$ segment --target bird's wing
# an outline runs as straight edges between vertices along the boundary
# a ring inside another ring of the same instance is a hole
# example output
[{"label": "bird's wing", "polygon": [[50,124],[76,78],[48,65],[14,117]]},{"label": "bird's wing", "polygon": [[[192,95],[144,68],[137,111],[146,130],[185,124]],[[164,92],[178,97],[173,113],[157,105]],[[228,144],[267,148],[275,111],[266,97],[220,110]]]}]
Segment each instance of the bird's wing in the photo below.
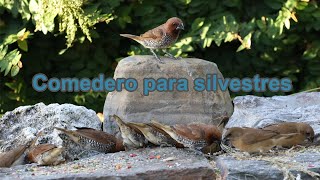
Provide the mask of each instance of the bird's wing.
[{"label": "bird's wing", "polygon": [[268,130],[283,134],[293,133],[297,133],[298,132],[297,125],[293,123],[283,123],[279,124],[275,124],[269,125],[261,129],[266,130]]},{"label": "bird's wing", "polygon": [[115,143],[117,139],[116,138],[116,137],[110,134],[108,134],[102,131],[94,130],[96,129],[86,128],[82,128],[76,127],[77,129],[76,133],[77,133],[82,136],[86,137],[90,139],[94,139],[96,141],[104,144]]},{"label": "bird's wing", "polygon": [[141,35],[140,36],[140,37],[154,39],[161,39],[163,37],[164,33],[163,27],[162,26],[158,26],[160,27],[157,27],[148,31]]},{"label": "bird's wing", "polygon": [[245,133],[243,137],[243,142],[246,144],[253,144],[266,140],[273,138],[279,135],[280,134],[273,131],[263,130],[256,130],[258,131],[254,131],[247,133]]},{"label": "bird's wing", "polygon": [[172,139],[173,140],[171,136],[166,132],[162,129],[158,127],[151,123],[146,124],[148,125],[154,129],[155,130],[159,132],[168,138]]},{"label": "bird's wing", "polygon": [[191,124],[190,125],[182,124],[178,124],[174,126],[176,133],[182,136],[188,137],[190,139],[196,140],[203,139],[204,135],[205,135],[204,131],[199,128],[199,126],[195,126]]}]

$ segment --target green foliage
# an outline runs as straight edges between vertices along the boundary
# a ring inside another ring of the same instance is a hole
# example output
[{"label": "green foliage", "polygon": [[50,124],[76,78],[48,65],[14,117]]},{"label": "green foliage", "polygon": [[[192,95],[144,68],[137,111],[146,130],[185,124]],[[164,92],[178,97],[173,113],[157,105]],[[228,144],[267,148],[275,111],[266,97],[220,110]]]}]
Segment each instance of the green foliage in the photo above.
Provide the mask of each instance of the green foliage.
[{"label": "green foliage", "polygon": [[[196,57],[213,61],[217,64],[225,77],[251,77],[256,74],[272,77],[288,77],[292,79],[294,84],[294,92],[319,87],[320,83],[320,41],[319,37],[320,23],[320,10],[318,1],[306,0],[264,0],[260,1],[238,0],[184,0],[168,1],[146,0],[48,0],[0,0],[0,87],[1,91],[0,98],[0,113],[14,108],[19,105],[35,103],[41,101],[48,103],[56,102],[61,103],[68,102],[87,106],[101,112],[106,93],[89,92],[85,93],[65,93],[35,92],[31,86],[31,81],[34,74],[41,72],[50,77],[95,77],[101,72],[111,77],[118,60],[128,55],[151,53],[132,40],[119,37],[119,33],[140,34],[166,21],[169,17],[178,16],[184,21],[186,31],[182,32],[178,42],[168,50],[177,56],[188,57]],[[255,93],[250,94],[269,96],[282,93],[267,92],[263,93]],[[247,93],[239,92],[231,95],[242,95]]]}]

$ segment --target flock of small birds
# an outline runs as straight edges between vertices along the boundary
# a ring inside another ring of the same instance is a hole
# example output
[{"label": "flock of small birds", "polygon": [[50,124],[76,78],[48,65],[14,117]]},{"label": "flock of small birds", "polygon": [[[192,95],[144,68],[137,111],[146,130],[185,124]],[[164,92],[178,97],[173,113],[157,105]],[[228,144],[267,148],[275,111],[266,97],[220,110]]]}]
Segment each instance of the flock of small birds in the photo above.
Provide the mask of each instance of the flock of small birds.
[{"label": "flock of small birds", "polygon": [[[314,131],[311,126],[305,123],[298,123],[290,122],[272,125],[262,128],[234,127],[226,130],[223,134],[224,126],[228,122],[228,117],[223,117],[218,126],[198,123],[186,124],[166,125],[153,120],[148,123],[140,123],[126,122],[116,115],[113,115],[109,117],[114,119],[118,125],[121,133],[122,139],[115,138],[115,136],[99,130],[88,128],[76,128],[76,130],[71,130],[55,127],[55,128],[85,149],[106,153],[112,153],[131,149],[144,148],[150,146],[158,146],[163,147],[168,146],[180,148],[188,148],[199,153],[208,154],[224,151],[228,152],[232,146],[239,150],[250,153],[259,153],[269,151],[275,147],[289,148],[296,145],[306,145],[314,140]],[[35,139],[28,143],[17,147],[7,152],[0,153],[0,167],[9,167],[20,164],[26,161],[30,163],[36,163],[40,165],[57,165],[66,161],[64,147],[58,147],[52,144],[43,144],[35,145],[37,138],[43,134],[39,132]],[[164,63],[155,53],[153,49],[163,49],[168,47],[176,41],[180,33],[184,28],[183,22],[177,17],[169,18],[165,23],[138,36],[127,34],[120,34],[120,35],[134,40],[150,50],[159,62]],[[167,53],[170,57],[174,57],[171,54]]]},{"label": "flock of small birds", "polygon": [[[76,128],[76,130],[70,130],[58,127],[54,128],[82,147],[86,150],[92,150],[104,153],[109,153],[156,146],[165,147],[188,148],[194,151],[205,155],[218,153],[229,152],[233,147],[241,151],[251,153],[260,153],[267,152],[274,148],[290,148],[296,145],[308,145],[314,141],[314,131],[312,127],[305,123],[286,122],[267,126],[263,128],[233,127],[223,130],[229,119],[227,116],[222,117],[221,121],[218,126],[199,123],[167,125],[152,120],[148,123],[144,123],[126,122],[116,115],[111,115],[110,119],[114,120],[118,125],[122,139],[116,138],[115,136],[102,131],[90,128]],[[36,163],[39,165],[57,165],[66,162],[65,147],[58,147],[52,144],[43,144],[35,145],[36,141],[43,133],[39,132],[33,140],[24,145],[19,146],[7,152],[0,153],[0,167],[9,167],[21,164],[30,163]]]}]

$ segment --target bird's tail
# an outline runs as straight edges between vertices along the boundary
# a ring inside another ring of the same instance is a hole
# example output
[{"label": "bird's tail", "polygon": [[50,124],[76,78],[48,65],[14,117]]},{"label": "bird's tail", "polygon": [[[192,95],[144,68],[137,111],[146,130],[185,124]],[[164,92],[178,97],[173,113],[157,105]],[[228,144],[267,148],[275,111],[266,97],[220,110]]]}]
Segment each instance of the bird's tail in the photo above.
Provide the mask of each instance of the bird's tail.
[{"label": "bird's tail", "polygon": [[147,125],[143,123],[127,122],[129,123],[127,124],[129,124],[136,127],[140,129],[141,127],[141,129],[146,127]]},{"label": "bird's tail", "polygon": [[140,42],[141,41],[140,36],[133,35],[129,34],[120,34],[120,36],[132,39],[138,42]]},{"label": "bird's tail", "polygon": [[70,130],[65,129],[57,127],[53,127],[56,129],[63,132],[64,133],[71,138],[74,142],[78,143],[79,139],[79,137],[77,137],[75,132]]},{"label": "bird's tail", "polygon": [[170,126],[166,125],[160,123],[155,120],[151,120],[151,123],[156,127],[163,130],[164,131],[168,134],[174,139],[176,138],[174,138],[176,134]]},{"label": "bird's tail", "polygon": [[109,115],[110,119],[112,117],[113,119],[114,117],[114,119],[120,128],[121,127],[126,126],[126,123],[118,116],[114,114],[115,115]]}]

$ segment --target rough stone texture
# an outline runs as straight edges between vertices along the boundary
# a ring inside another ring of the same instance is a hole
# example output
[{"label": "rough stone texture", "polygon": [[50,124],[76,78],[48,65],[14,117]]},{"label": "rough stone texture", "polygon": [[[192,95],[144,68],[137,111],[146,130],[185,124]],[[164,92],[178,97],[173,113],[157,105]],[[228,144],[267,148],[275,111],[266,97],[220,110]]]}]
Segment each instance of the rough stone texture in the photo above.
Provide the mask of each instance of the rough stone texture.
[{"label": "rough stone texture", "polygon": [[[116,114],[126,121],[145,122],[155,119],[162,123],[171,124],[181,123],[200,122],[211,124],[216,124],[221,120],[221,116],[226,115],[231,116],[233,109],[229,93],[228,91],[224,92],[220,90],[216,92],[210,91],[196,92],[193,88],[195,78],[206,78],[206,74],[216,74],[220,78],[224,78],[215,63],[195,58],[186,58],[175,60],[163,57],[165,64],[161,64],[152,56],[131,56],[120,61],[114,73],[114,78],[135,78],[138,82],[138,89],[132,93],[125,90],[120,92],[114,91],[109,93],[106,99],[104,109],[104,131],[115,134],[119,131],[115,123],[109,119],[109,114]],[[184,78],[188,79],[189,92],[179,92],[175,90],[171,92],[151,92],[148,97],[143,95],[143,78]]]},{"label": "rough stone texture", "polygon": [[[43,131],[43,136],[39,137],[38,143],[50,143],[59,146],[63,146],[63,141],[58,135],[59,130],[54,130],[54,127],[63,127],[69,129],[74,129],[74,127],[88,127],[97,129],[101,129],[101,124],[95,112],[84,107],[70,104],[52,104],[46,105],[42,103],[40,103],[30,106],[21,106],[10,112],[5,113],[0,120],[0,139],[2,140],[0,143],[0,152],[7,151],[19,145],[21,145],[33,139],[39,131]],[[68,142],[69,152],[70,159],[80,158],[76,156],[84,150],[74,143]],[[90,155],[85,153],[84,152],[83,156]]]},{"label": "rough stone texture", "polygon": [[318,138],[320,131],[320,92],[312,92],[310,93],[301,93],[293,95],[285,96],[262,97],[252,96],[239,96],[234,99],[234,112],[229,121],[226,128],[235,127],[255,127],[259,128],[271,124],[276,124],[282,122],[304,122],[310,124],[313,128]]},{"label": "rough stone texture", "polygon": [[[195,153],[186,150],[173,148],[159,148],[151,149],[147,148],[125,152],[121,152],[110,154],[101,154],[87,158],[53,167],[39,167],[32,165],[19,166],[12,168],[0,169],[0,179],[4,180],[9,179],[84,179],[88,178],[93,179],[104,179],[108,178],[113,179],[175,179],[215,179],[216,175],[215,170],[203,156],[195,155]],[[173,161],[163,161],[169,158],[174,159]]]},{"label": "rough stone texture", "polygon": [[[284,154],[282,155],[269,155],[269,157],[249,157],[245,159],[240,160],[230,156],[221,156],[216,159],[216,164],[220,171],[222,179],[245,179],[249,180],[264,179],[272,179],[276,180],[283,179],[319,179],[320,167],[320,153],[318,149],[314,151],[308,151],[300,153],[297,153],[292,156]],[[318,172],[318,176],[314,174]]]}]

